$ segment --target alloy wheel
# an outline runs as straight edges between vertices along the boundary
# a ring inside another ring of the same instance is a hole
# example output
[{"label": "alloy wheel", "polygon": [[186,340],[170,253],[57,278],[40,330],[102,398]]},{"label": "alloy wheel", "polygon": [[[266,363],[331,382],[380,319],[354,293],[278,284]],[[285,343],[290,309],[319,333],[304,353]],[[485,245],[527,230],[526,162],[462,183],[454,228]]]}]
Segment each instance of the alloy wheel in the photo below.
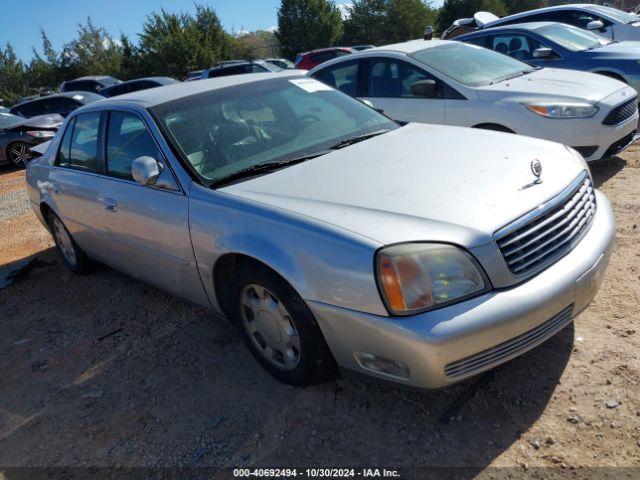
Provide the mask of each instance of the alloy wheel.
[{"label": "alloy wheel", "polygon": [[11,161],[14,165],[22,168],[26,168],[28,164],[32,157],[30,153],[27,145],[23,143],[16,143],[11,145],[9,149],[9,157]]}]

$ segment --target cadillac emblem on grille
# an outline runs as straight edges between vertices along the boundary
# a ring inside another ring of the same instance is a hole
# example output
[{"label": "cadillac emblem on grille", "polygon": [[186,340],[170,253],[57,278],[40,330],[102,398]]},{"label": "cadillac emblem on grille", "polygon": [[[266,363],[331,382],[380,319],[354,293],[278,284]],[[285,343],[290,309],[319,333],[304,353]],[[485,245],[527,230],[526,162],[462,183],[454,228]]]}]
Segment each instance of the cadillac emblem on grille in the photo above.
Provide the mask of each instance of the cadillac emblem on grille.
[{"label": "cadillac emblem on grille", "polygon": [[541,175],[542,173],[542,165],[539,160],[535,159],[536,160],[531,161],[530,166],[532,173],[536,177],[534,181],[521,187],[519,190],[523,190],[542,183]]}]

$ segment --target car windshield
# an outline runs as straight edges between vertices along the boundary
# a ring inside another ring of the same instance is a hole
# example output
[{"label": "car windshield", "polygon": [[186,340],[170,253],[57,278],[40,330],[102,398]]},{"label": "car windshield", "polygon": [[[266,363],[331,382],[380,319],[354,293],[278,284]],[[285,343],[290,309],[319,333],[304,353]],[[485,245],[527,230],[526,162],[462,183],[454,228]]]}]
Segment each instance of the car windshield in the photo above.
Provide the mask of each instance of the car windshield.
[{"label": "car windshield", "polygon": [[622,23],[634,23],[640,21],[640,17],[636,15],[619,10],[614,8],[604,6],[596,5],[592,5],[594,6],[589,6],[589,10],[611,18],[612,19]]},{"label": "car windshield", "polygon": [[252,82],[208,91],[161,104],[151,109],[168,137],[191,168],[206,185],[211,185],[224,178],[261,164],[284,161],[321,153],[344,140],[369,133],[397,128],[397,124],[360,102],[313,79],[305,77],[285,77]]},{"label": "car windshield", "polygon": [[568,50],[575,52],[595,49],[612,42],[591,32],[574,27],[559,25],[549,25],[536,30],[536,33]]},{"label": "car windshield", "polygon": [[470,86],[481,86],[491,84],[528,73],[535,69],[526,64],[502,54],[478,46],[455,42],[445,44],[421,50],[410,55],[417,60],[458,82]]}]

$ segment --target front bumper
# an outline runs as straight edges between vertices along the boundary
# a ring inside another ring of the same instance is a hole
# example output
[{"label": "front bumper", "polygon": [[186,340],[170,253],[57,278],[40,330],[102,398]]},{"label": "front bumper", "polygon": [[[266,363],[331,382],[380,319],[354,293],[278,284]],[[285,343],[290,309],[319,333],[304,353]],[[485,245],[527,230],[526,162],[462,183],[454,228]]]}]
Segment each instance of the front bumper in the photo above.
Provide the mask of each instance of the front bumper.
[{"label": "front bumper", "polygon": [[[611,208],[606,198],[597,191],[597,211],[589,231],[572,251],[536,276],[513,288],[494,291],[455,305],[413,316],[400,318],[378,316],[312,301],[308,303],[316,318],[331,350],[341,368],[419,388],[437,388],[449,385],[481,373],[524,353],[548,339],[565,326],[592,301],[601,283],[614,244],[615,228]],[[409,378],[401,378],[363,368],[353,353],[361,352],[397,362],[409,368]]]}]

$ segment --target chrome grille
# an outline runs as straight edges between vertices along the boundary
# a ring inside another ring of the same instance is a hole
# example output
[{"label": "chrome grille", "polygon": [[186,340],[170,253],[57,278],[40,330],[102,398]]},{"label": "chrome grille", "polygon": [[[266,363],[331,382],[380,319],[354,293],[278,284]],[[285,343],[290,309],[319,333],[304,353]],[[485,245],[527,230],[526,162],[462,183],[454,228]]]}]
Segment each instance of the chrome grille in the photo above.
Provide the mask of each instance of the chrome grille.
[{"label": "chrome grille", "polygon": [[517,276],[531,275],[543,269],[571,250],[586,231],[595,213],[595,193],[588,175],[585,171],[567,189],[554,199],[496,233],[494,238],[510,271]]},{"label": "chrome grille", "polygon": [[569,323],[571,322],[573,306],[572,304],[550,319],[529,331],[489,349],[455,362],[449,364],[445,366],[445,373],[448,377],[453,378],[476,373],[489,367],[505,361],[527,351],[551,337]]},{"label": "chrome grille", "polygon": [[606,125],[610,126],[619,124],[630,118],[637,112],[638,108],[638,100],[636,96],[634,98],[614,108],[607,116],[603,122],[603,125]]}]

